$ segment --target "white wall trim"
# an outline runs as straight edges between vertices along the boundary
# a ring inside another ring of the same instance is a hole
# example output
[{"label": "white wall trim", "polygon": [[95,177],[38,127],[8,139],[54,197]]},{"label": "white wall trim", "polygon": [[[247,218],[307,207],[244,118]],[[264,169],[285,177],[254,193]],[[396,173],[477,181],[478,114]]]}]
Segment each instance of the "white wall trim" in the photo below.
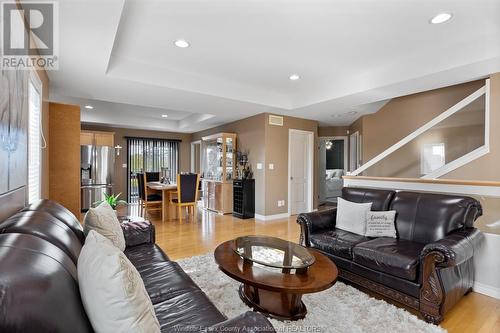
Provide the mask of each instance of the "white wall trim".
[{"label": "white wall trim", "polygon": [[287,191],[288,191],[287,205],[288,211],[286,214],[291,215],[291,176],[291,145],[290,145],[292,133],[296,133],[307,134],[309,150],[308,155],[308,194],[307,193],[308,200],[307,207],[307,211],[311,212],[313,208],[314,184],[314,153],[315,149],[314,142],[314,132],[295,129],[289,129],[288,148],[288,187]]},{"label": "white wall trim", "polygon": [[[43,130],[44,130],[43,125],[44,121],[43,116],[43,84],[36,70],[31,69],[29,75],[27,87],[27,92],[25,96],[25,101],[28,106],[27,122],[28,126],[27,145],[27,160],[30,161],[30,135],[29,135],[31,126],[29,120],[31,111],[29,107],[30,96],[29,95],[29,83],[31,83],[39,96],[39,106],[38,104],[39,118],[38,122],[40,139],[39,146],[39,152],[38,181],[38,191],[37,195],[38,199],[42,199],[43,190],[45,181],[43,175],[44,157],[43,150],[47,148],[47,144]],[[30,191],[30,183],[29,178],[30,169],[29,165],[26,169],[26,177],[27,181],[25,194],[26,196],[26,203],[29,203]]]},{"label": "white wall trim", "polygon": [[490,151],[490,79],[487,79],[485,85],[485,117],[484,140],[484,145],[448,163],[429,174],[423,176],[420,178],[427,179],[435,179],[447,174],[448,173],[477,159],[489,153]]},{"label": "white wall trim", "polygon": [[488,145],[484,145],[456,159],[448,163],[428,174],[421,177],[423,179],[435,179],[447,174],[448,173],[477,159],[489,153],[490,152],[489,147],[489,143]]},{"label": "white wall trim", "polygon": [[[346,169],[346,173],[350,175],[349,171],[352,171],[358,169],[361,159],[361,136],[358,131],[355,132],[349,135],[349,162],[348,169]],[[353,138],[357,139],[356,140],[356,145],[353,145]]]},{"label": "white wall trim", "polygon": [[373,188],[392,189],[405,190],[418,191],[437,192],[454,194],[459,193],[470,195],[480,195],[492,197],[500,197],[500,187],[494,186],[461,185],[436,183],[404,182],[381,180],[353,179],[344,178],[344,187],[366,187]]},{"label": "white wall trim", "polygon": [[422,126],[384,151],[367,162],[360,167],[348,174],[350,175],[357,175],[369,168],[411,141],[428,130],[457,112],[481,96],[486,93],[488,82],[488,80],[485,85],[470,95],[466,97],[445,111]]},{"label": "white wall trim", "polygon": [[280,213],[282,214],[267,215],[255,214],[254,217],[257,220],[266,221],[280,219],[284,219],[289,217],[291,215],[288,213]]},{"label": "white wall trim", "polygon": [[500,280],[498,277],[500,274],[500,265],[498,265],[498,254],[500,250],[500,235],[484,232],[484,242],[480,248],[476,249],[474,256],[474,269],[475,275],[473,287],[473,291],[495,298],[500,299]]},{"label": "white wall trim", "polygon": [[[195,170],[195,150],[195,146],[196,144],[200,144],[201,145],[201,140],[195,140],[197,141],[192,141],[190,144],[190,172],[194,172]],[[200,156],[201,154],[201,147],[200,148]],[[200,157],[200,162],[201,164],[201,155]],[[201,165],[200,164],[200,169],[201,169]]]},{"label": "white wall trim", "polygon": [[498,299],[500,299],[500,288],[498,288],[491,286],[475,281],[473,285],[473,291],[484,295],[492,297]]},{"label": "white wall trim", "polygon": [[491,122],[490,115],[490,79],[486,79],[485,88],[485,144],[489,151],[490,145],[490,120]]}]

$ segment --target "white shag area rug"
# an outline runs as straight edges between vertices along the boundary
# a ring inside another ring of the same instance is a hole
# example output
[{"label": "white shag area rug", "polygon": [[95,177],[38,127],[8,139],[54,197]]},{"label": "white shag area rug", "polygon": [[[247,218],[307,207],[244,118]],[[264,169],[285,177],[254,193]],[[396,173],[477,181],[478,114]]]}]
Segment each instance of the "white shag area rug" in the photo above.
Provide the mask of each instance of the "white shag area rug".
[{"label": "white shag area rug", "polygon": [[[322,292],[313,294],[307,294],[301,297],[307,308],[308,312],[305,318],[298,321],[286,322],[270,319],[277,332],[291,332],[344,333],[379,332],[383,333],[396,332],[427,332],[442,333],[447,331],[440,327],[427,323],[405,310],[397,307],[382,300],[377,300],[358,290],[341,282],[337,282],[334,286]],[[222,313],[231,318],[250,310],[239,297],[238,291],[239,283],[221,272],[214,260],[213,253],[208,253],[201,256],[197,256],[177,261],[181,266],[207,295]]]}]

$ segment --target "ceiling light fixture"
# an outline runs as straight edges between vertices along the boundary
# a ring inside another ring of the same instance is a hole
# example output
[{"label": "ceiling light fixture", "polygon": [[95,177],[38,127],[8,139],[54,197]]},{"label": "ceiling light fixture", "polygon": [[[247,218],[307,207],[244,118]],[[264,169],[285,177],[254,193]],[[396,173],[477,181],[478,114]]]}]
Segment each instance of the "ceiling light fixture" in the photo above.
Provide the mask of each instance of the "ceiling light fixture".
[{"label": "ceiling light fixture", "polygon": [[90,110],[95,108],[91,105],[86,105],[84,106],[86,109],[90,109]]},{"label": "ceiling light fixture", "polygon": [[297,74],[293,74],[289,76],[289,79],[293,81],[299,80],[300,78],[301,77]]},{"label": "ceiling light fixture", "polygon": [[188,42],[185,40],[179,39],[174,42],[175,46],[179,47],[180,48],[186,48],[190,46],[189,42]]},{"label": "ceiling light fixture", "polygon": [[168,118],[168,115],[166,114],[162,114],[161,117],[164,118]]},{"label": "ceiling light fixture", "polygon": [[430,23],[435,24],[440,24],[450,20],[451,19],[453,15],[450,13],[440,13],[436,15],[430,20]]}]

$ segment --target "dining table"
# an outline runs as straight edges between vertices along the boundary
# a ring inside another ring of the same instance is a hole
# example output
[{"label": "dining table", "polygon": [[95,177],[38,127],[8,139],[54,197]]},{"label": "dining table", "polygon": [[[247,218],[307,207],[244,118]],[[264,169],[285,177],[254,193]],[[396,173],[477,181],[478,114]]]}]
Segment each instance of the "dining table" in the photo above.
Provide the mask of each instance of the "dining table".
[{"label": "dining table", "polygon": [[169,214],[169,208],[168,195],[170,191],[176,191],[177,189],[177,184],[171,183],[170,184],[159,182],[161,181],[152,181],[146,183],[147,187],[153,190],[161,191],[162,193],[162,221],[165,221]]}]

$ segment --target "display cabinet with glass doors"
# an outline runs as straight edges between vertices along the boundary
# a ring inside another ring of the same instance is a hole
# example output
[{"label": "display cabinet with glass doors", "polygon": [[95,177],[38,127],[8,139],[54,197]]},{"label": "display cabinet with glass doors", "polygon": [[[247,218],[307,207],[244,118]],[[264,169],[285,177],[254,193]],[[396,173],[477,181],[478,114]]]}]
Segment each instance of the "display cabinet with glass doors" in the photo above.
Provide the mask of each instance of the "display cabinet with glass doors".
[{"label": "display cabinet with glass doors", "polygon": [[232,133],[220,133],[202,138],[201,155],[201,161],[203,200],[203,204],[204,208],[212,210],[222,214],[227,214],[232,213],[232,193],[233,179],[236,173],[236,134]]}]

